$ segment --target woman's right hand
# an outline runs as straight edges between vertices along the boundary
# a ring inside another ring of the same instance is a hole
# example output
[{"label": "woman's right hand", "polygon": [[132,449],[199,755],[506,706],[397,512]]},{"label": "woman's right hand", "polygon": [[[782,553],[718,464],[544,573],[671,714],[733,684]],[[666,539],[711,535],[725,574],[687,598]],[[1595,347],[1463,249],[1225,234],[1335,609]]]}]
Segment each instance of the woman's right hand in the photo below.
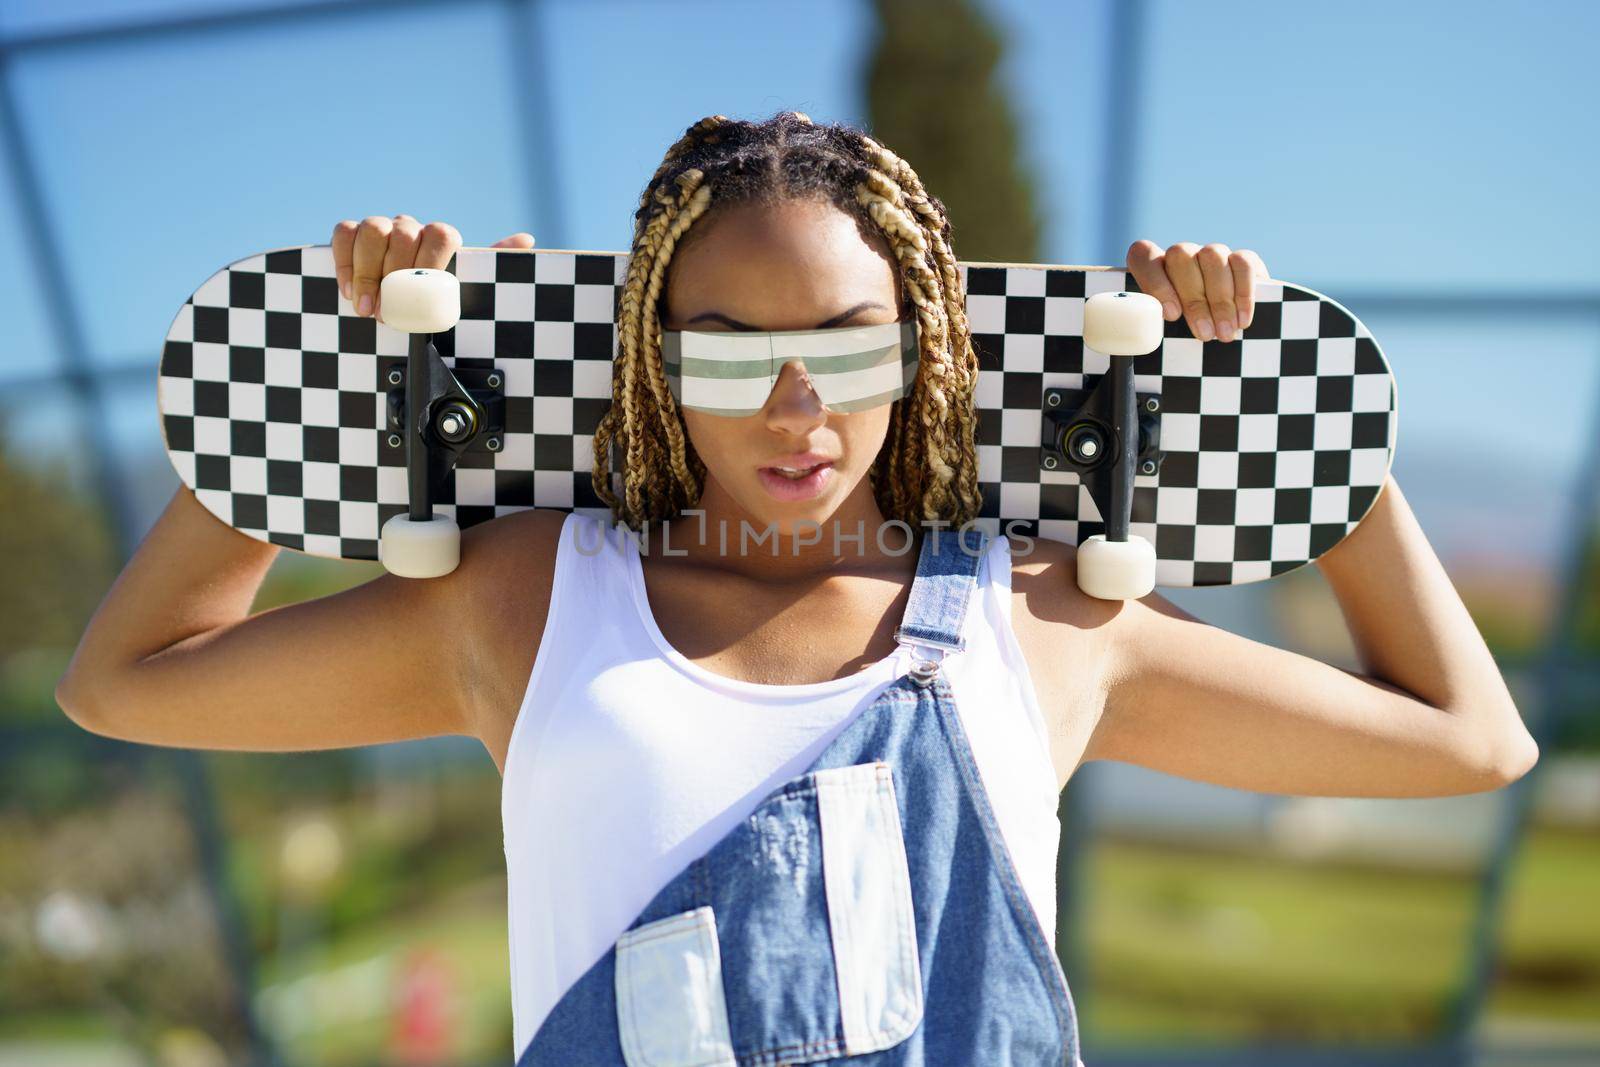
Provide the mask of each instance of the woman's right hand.
[{"label": "woman's right hand", "polygon": [[[403,214],[392,217],[370,216],[361,221],[343,220],[334,227],[331,241],[337,281],[341,294],[354,305],[358,316],[381,315],[380,288],[382,278],[394,271],[415,267],[443,269],[463,243],[459,232],[448,223],[438,222],[422,225],[412,216]],[[531,248],[535,242],[531,233],[519,232],[497,241],[492,248]]]}]

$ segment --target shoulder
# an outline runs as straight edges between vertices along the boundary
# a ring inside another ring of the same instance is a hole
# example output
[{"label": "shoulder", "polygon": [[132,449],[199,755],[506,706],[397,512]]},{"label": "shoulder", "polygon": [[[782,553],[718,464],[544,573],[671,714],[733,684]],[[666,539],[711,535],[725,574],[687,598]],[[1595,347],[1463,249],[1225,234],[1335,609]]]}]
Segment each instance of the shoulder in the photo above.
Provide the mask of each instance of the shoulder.
[{"label": "shoulder", "polygon": [[503,582],[509,570],[515,569],[520,576],[553,576],[559,542],[569,513],[552,509],[530,508],[494,518],[462,531],[461,566],[471,581]]},{"label": "shoulder", "polygon": [[1013,621],[1020,639],[1023,628],[1043,632],[1065,628],[1104,635],[1117,612],[1117,604],[1090,597],[1079,588],[1077,578],[1077,550],[1075,546],[1059,541],[1008,535]]},{"label": "shoulder", "polygon": [[[550,600],[560,543],[570,513],[549,509],[532,508],[501,516],[463,531],[460,567],[466,572],[467,582],[480,597],[479,608],[488,607],[490,602],[525,613],[535,607],[541,617]],[[506,596],[513,589],[516,595]]]},{"label": "shoulder", "polygon": [[518,686],[530,669],[550,609],[559,545],[569,512],[534,508],[500,516],[463,530],[453,625],[466,640],[452,643],[470,657],[469,672],[477,698],[473,714],[479,733],[496,730],[509,698],[514,704]]},{"label": "shoulder", "polygon": [[1190,621],[1194,617],[1155,591],[1141,598],[1124,601],[1098,599],[1083,592],[1078,585],[1076,546],[1052,540],[1020,538],[1010,536],[1013,607],[1015,615],[1044,630],[1062,627],[1096,631],[1102,652],[1110,653],[1149,620],[1165,616]]},{"label": "shoulder", "polygon": [[1078,765],[1104,706],[1123,605],[1089,596],[1079,588],[1077,578],[1077,548],[1072,545],[1048,539],[1010,536],[1011,584],[1011,627],[1033,682],[1040,709],[1051,735],[1051,758],[1057,769],[1058,784],[1064,784]]},{"label": "shoulder", "polygon": [[1077,549],[1073,545],[1053,540],[1012,534],[995,538],[1007,542],[1013,575],[1034,574],[1052,568],[1058,570],[1068,568],[1075,574]]}]

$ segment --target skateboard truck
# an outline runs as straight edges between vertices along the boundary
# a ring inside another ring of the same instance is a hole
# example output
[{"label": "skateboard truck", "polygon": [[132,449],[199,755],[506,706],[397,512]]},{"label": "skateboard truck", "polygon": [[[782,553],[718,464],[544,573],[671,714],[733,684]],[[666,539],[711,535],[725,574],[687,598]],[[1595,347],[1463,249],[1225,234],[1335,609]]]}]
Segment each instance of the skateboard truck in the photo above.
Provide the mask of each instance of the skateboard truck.
[{"label": "skateboard truck", "polygon": [[483,372],[485,389],[471,392],[441,358],[431,336],[454,328],[460,317],[459,280],[447,271],[420,268],[391,272],[380,284],[385,324],[410,335],[406,371],[390,370],[388,405],[391,447],[405,443],[409,509],[386,520],[379,536],[378,559],[389,572],[401,577],[432,578],[451,573],[459,564],[460,529],[451,517],[433,511],[433,492],[470,444],[500,424],[501,401],[497,372]]},{"label": "skateboard truck", "polygon": [[[434,344],[428,341],[421,354],[412,354],[407,358],[422,358],[428,374],[420,409],[432,412],[424,424],[431,437],[428,490],[438,494],[438,486],[466,451],[489,451],[496,454],[502,447],[502,428],[506,419],[506,394],[499,371],[467,366],[446,367]],[[412,405],[406,372],[410,362],[389,367],[389,432],[384,443],[391,448],[405,447],[405,414]],[[426,340],[431,334],[413,334],[413,343]]]},{"label": "skateboard truck", "polygon": [[1161,346],[1165,327],[1160,302],[1144,293],[1099,293],[1085,301],[1082,337],[1086,346],[1111,357],[1108,370],[1093,391],[1046,390],[1040,463],[1045,470],[1069,470],[1078,472],[1104,520],[1105,532],[1080,541],[1077,547],[1078,586],[1088,595],[1107,600],[1135,599],[1147,595],[1154,587],[1156,552],[1148,540],[1130,533],[1135,474],[1153,474],[1160,467],[1158,397],[1137,395],[1134,388],[1134,359]]},{"label": "skateboard truck", "polygon": [[[1104,515],[1109,510],[1110,476],[1119,443],[1111,428],[1114,421],[1111,378],[1107,374],[1094,389],[1047,388],[1044,392],[1045,415],[1041,445],[1040,466],[1042,470],[1077,473]],[[1156,475],[1165,456],[1160,447],[1159,394],[1139,392],[1136,396],[1139,446],[1135,466],[1139,475]]]},{"label": "skateboard truck", "polygon": [[[408,480],[425,476],[425,484],[410,480],[409,499],[419,503],[436,495],[446,475],[457,466],[461,455],[469,451],[497,452],[502,450],[505,401],[502,375],[500,370],[446,366],[427,334],[412,334],[408,364],[391,366],[387,374],[387,448],[405,448],[412,435],[406,423],[407,410],[420,410],[426,415],[416,432],[427,446],[425,467],[413,473],[408,467]],[[410,381],[422,380],[421,400],[410,397]],[[407,374],[418,359],[425,373],[420,376]],[[412,508],[414,519],[419,510],[426,515],[426,508]]]}]

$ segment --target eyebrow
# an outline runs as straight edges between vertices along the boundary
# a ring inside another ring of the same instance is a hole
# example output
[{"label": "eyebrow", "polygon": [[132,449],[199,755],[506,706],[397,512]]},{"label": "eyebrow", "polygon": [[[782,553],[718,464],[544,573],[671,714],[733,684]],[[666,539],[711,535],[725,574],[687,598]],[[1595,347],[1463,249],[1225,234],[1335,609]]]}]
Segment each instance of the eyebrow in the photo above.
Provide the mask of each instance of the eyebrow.
[{"label": "eyebrow", "polygon": [[[817,325],[814,329],[826,329],[841,324],[860,312],[870,309],[886,309],[883,304],[867,300]],[[736,330],[759,332],[758,328],[736,320],[716,311],[707,311],[686,321],[688,325],[704,320],[720,322]]]}]

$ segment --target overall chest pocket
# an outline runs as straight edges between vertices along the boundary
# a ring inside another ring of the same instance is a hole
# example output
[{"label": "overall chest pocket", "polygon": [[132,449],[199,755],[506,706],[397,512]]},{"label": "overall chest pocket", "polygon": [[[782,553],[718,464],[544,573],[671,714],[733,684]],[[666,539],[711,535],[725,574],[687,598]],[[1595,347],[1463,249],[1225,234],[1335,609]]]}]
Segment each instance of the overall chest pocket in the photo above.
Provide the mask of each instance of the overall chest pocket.
[{"label": "overall chest pocket", "polygon": [[616,951],[616,1002],[622,1048],[629,1067],[763,1067],[820,1061],[881,1050],[903,1042],[923,1018],[923,990],[906,851],[891,766],[880,761],[809,772],[782,785],[684,874],[703,905],[633,927],[618,940]]}]

